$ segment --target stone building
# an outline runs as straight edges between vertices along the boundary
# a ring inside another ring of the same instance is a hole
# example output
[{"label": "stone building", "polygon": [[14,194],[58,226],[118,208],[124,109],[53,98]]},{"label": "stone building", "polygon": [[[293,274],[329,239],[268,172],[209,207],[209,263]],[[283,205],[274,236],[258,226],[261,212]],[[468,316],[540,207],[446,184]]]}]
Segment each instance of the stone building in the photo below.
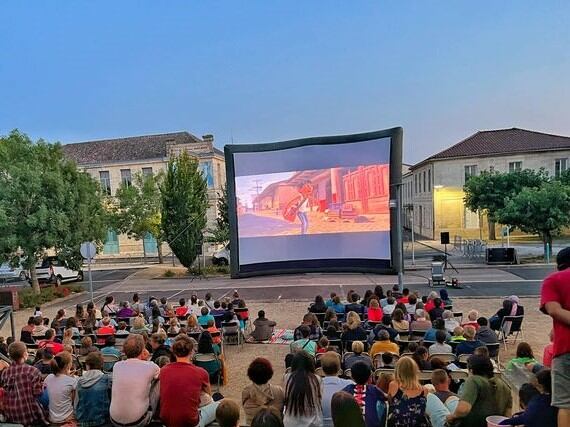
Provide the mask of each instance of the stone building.
[{"label": "stone building", "polygon": [[491,171],[506,172],[527,169],[539,170],[543,168],[552,176],[557,176],[569,167],[570,149],[570,137],[549,134],[516,128],[499,130],[481,131],[438,153],[433,155],[411,167],[410,171],[404,175],[402,189],[404,212],[404,227],[411,228],[413,223],[414,232],[429,239],[439,240],[440,231],[449,231],[452,241],[455,235],[464,238],[486,239],[488,235],[488,221],[480,213],[471,211],[463,205],[463,186],[468,178],[483,171]]},{"label": "stone building", "polygon": [[[112,198],[122,183],[130,184],[137,173],[145,175],[152,174],[165,170],[170,157],[186,151],[198,160],[208,187],[210,206],[207,213],[208,225],[213,227],[217,213],[216,203],[219,194],[226,181],[225,172],[225,164],[223,152],[213,146],[213,135],[205,135],[201,139],[187,132],[178,132],[163,134],[138,136],[67,144],[63,146],[65,154],[100,183],[102,188]],[[101,257],[153,256],[157,254],[157,243],[153,237],[149,235],[142,241],[133,240],[124,235],[119,234],[114,230],[108,230]],[[166,245],[162,251],[165,255],[170,252]]]}]

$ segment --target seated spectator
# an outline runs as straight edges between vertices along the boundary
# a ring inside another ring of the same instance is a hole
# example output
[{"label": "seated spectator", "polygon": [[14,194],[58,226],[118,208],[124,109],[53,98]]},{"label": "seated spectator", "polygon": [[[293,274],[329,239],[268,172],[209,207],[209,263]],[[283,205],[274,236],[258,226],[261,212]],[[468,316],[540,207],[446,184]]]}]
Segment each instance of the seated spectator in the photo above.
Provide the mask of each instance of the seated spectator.
[{"label": "seated spectator", "polygon": [[372,370],[372,361],[369,355],[364,355],[364,345],[362,341],[353,341],[351,351],[352,349],[353,354],[349,354],[345,356],[344,363],[344,369],[350,369],[355,363],[362,362],[370,366]]},{"label": "seated spectator", "polygon": [[325,336],[323,336],[317,343],[317,347],[316,354],[323,354],[327,352],[329,348],[329,343],[330,345],[328,338]]},{"label": "seated spectator", "polygon": [[347,313],[346,329],[341,336],[341,340],[344,342],[349,342],[358,340],[363,341],[367,339],[367,333],[361,325],[361,321],[359,316],[355,311],[351,311]]},{"label": "seated spectator", "polygon": [[205,331],[209,332],[212,337],[212,340],[213,344],[219,348],[222,341],[222,339],[221,334],[217,336],[214,337],[213,334],[216,333],[216,334],[221,331],[215,326],[215,321],[211,319],[208,322],[207,327]]},{"label": "seated spectator", "polygon": [[[210,333],[204,330],[200,336],[198,341],[197,352],[201,354],[213,354],[217,356],[221,353],[220,345],[214,345],[212,337]],[[221,365],[221,361],[219,364]]]},{"label": "seated spectator", "polygon": [[[534,357],[532,349],[528,343],[524,342],[520,342],[517,347],[516,352],[516,356],[510,360],[507,364],[506,368],[511,370],[514,366],[514,364],[522,365],[532,371],[534,367],[538,362]],[[539,366],[542,367],[542,365]]]},{"label": "seated spectator", "polygon": [[450,334],[446,331],[445,326],[443,319],[436,319],[433,323],[433,327],[427,330],[424,336],[424,340],[429,341],[435,342],[436,340],[436,334],[438,330],[444,331],[446,334],[446,340],[451,338]]},{"label": "seated spectator", "polygon": [[391,326],[391,320],[390,316],[384,316],[381,324],[376,326],[370,333],[368,339],[369,343],[372,344],[376,340],[378,340],[378,335],[380,331],[384,330],[388,332],[390,340],[395,340],[399,333]]},{"label": "seated spectator", "polygon": [[404,288],[402,291],[402,296],[399,298],[397,300],[398,303],[407,304],[409,301],[410,291],[408,288]]},{"label": "seated spectator", "polygon": [[415,320],[411,322],[410,327],[410,331],[426,331],[432,328],[432,322],[426,318],[426,312],[422,309],[417,309],[415,312]]},{"label": "seated spectator", "polygon": [[430,320],[431,318],[432,322],[437,319],[441,319],[444,311],[444,304],[440,298],[438,297],[433,300],[434,306],[429,312]]},{"label": "seated spectator", "polygon": [[432,368],[431,364],[429,360],[429,356],[427,348],[421,345],[415,350],[412,356],[413,359],[416,363],[420,371],[431,370]]},{"label": "seated spectator", "polygon": [[231,303],[233,306],[238,306],[241,299],[239,293],[236,291],[234,291],[233,296],[233,301],[232,299]]},{"label": "seated spectator", "polygon": [[[126,322],[122,321],[120,322],[119,322],[117,330],[115,333],[117,335],[129,335],[129,331],[127,330],[127,326]],[[144,320],[143,323],[144,325]]]},{"label": "seated spectator", "polygon": [[[120,359],[122,355],[120,350],[115,347],[116,343],[116,340],[114,336],[110,335],[105,338],[105,342],[104,346],[101,350],[101,355],[110,355],[115,356]],[[105,370],[110,371],[113,365],[112,363],[107,363],[109,364],[105,364]]]},{"label": "seated spectator", "polygon": [[111,320],[109,317],[105,317],[100,321],[102,322],[102,326],[98,329],[97,333],[101,335],[111,335],[115,333],[115,329],[111,324]]},{"label": "seated spectator", "polygon": [[253,324],[255,328],[250,335],[257,341],[265,341],[271,339],[276,322],[270,320],[265,317],[265,311],[261,309],[258,313],[258,318],[254,320]]},{"label": "seated spectator", "polygon": [[374,296],[373,292],[369,289],[370,290],[366,290],[364,295],[360,302],[360,303],[366,310],[369,306],[371,299],[378,299],[374,297]]},{"label": "seated spectator", "polygon": [[464,328],[469,325],[473,327],[477,330],[479,329],[479,325],[477,321],[478,317],[479,319],[479,314],[477,310],[470,310],[468,313],[468,321],[463,323],[461,326]]},{"label": "seated spectator", "polygon": [[376,285],[373,292],[374,296],[380,301],[385,298],[385,297],[382,286],[380,285]]},{"label": "seated spectator", "polygon": [[331,414],[330,423],[325,422],[324,426],[328,426],[341,427],[345,426],[358,427],[365,427],[365,424],[361,407],[360,407],[355,398],[350,394],[344,391],[341,391],[334,393],[331,399]]},{"label": "seated spectator", "polygon": [[94,352],[87,356],[85,363],[87,370],[83,372],[82,376],[78,378],[76,391],[74,401],[75,414],[77,421],[80,426],[88,425],[93,427],[105,425],[110,423],[109,409],[110,405],[111,389],[111,378],[102,372],[103,366],[103,359],[100,353]]},{"label": "seated spectator", "polygon": [[213,309],[210,310],[210,314],[215,317],[224,315],[224,314],[226,310],[223,309],[222,310],[220,301],[214,301],[213,305]]},{"label": "seated spectator", "polygon": [[300,351],[304,351],[311,355],[311,356],[315,356],[316,352],[316,346],[315,342],[310,339],[310,329],[308,325],[303,325],[298,328],[301,335],[301,339],[296,340],[290,344],[290,352],[295,353]]},{"label": "seated spectator", "polygon": [[335,320],[334,320],[330,322],[325,332],[326,337],[330,340],[336,340],[341,338],[342,330],[342,328],[339,322]]},{"label": "seated spectator", "polygon": [[394,368],[397,360],[398,359],[391,354],[393,353],[382,353],[381,357],[382,363],[382,367],[385,368]]},{"label": "seated spectator", "polygon": [[464,336],[464,329],[460,326],[459,326],[454,329],[453,334],[449,340],[450,342],[454,343],[458,343],[466,341],[466,339]]},{"label": "seated spectator", "polygon": [[188,307],[187,307],[185,298],[180,298],[179,303],[179,307],[176,308],[175,311],[176,316],[178,316],[182,317],[187,316],[187,315],[189,311]]},{"label": "seated spectator", "polygon": [[168,301],[166,297],[162,297],[160,300],[159,309],[161,313],[161,316],[165,317],[166,315],[166,311],[167,301]]},{"label": "seated spectator", "polygon": [[153,333],[150,339],[150,344],[152,351],[151,361],[156,363],[157,359],[162,356],[166,356],[170,358],[172,354],[169,348],[165,344],[165,337],[162,335],[157,333]]},{"label": "seated spectator", "polygon": [[402,297],[402,294],[399,289],[399,285],[398,284],[394,284],[392,288],[392,295],[396,301]]},{"label": "seated spectator", "polygon": [[549,336],[550,342],[544,347],[543,354],[543,365],[546,367],[551,368],[553,358],[554,354],[554,331],[552,328],[549,334]]},{"label": "seated spectator", "polygon": [[[193,340],[185,335],[179,335],[174,341],[172,349],[176,362],[168,364],[160,370],[160,418],[166,426],[205,426],[214,421],[216,412],[219,402],[213,402],[211,398],[211,391],[208,372],[202,368],[193,365],[191,361],[193,346]],[[200,406],[201,398],[208,397],[208,404]],[[112,385],[114,392],[115,384]]]},{"label": "seated spectator", "polygon": [[151,331],[146,325],[144,318],[139,316],[133,319],[132,324],[130,331],[131,334],[137,334],[150,333]]},{"label": "seated spectator", "polygon": [[178,334],[180,331],[180,325],[178,320],[177,317],[171,317],[169,321],[169,326],[167,332],[167,334]]},{"label": "seated spectator", "polygon": [[52,367],[53,356],[52,349],[46,348],[44,349],[39,349],[36,353],[36,362],[32,365],[41,372],[44,377],[52,373]]},{"label": "seated spectator", "polygon": [[392,290],[387,290],[385,296],[380,297],[380,305],[384,310],[384,308],[388,303],[388,298],[392,297]]},{"label": "seated spectator", "polygon": [[128,301],[123,301],[121,304],[121,308],[119,309],[117,313],[117,317],[122,318],[128,318],[136,316],[136,312],[129,305]]},{"label": "seated spectator", "polygon": [[396,308],[393,313],[392,316],[392,325],[395,330],[399,332],[408,332],[410,327],[409,323],[408,321],[404,319],[404,313],[400,308]]},{"label": "seated spectator", "polygon": [[21,329],[20,341],[26,343],[32,344],[36,343],[32,336],[35,324],[35,319],[33,316],[28,318],[27,324]]},{"label": "seated spectator", "polygon": [[49,400],[49,421],[54,424],[58,424],[73,423],[75,420],[73,402],[75,390],[78,382],[77,377],[71,376],[70,372],[72,365],[72,355],[66,351],[54,356],[52,367],[53,373],[47,376],[44,382]]},{"label": "seated spectator", "polygon": [[374,322],[378,323],[381,322],[384,315],[383,311],[380,307],[379,303],[377,299],[374,298],[370,300],[368,310],[368,321],[370,322]]},{"label": "seated spectator", "polygon": [[251,427],[284,427],[281,413],[277,412],[274,408],[262,408],[256,413],[251,422]]},{"label": "seated spectator", "polygon": [[339,378],[338,375],[341,368],[340,363],[340,355],[335,352],[326,352],[321,358],[321,367],[325,375],[326,376],[322,379],[323,391],[322,399],[323,417],[323,426],[332,426],[331,403],[332,395],[349,385],[354,384],[352,380]]},{"label": "seated spectator", "polygon": [[63,345],[55,341],[56,334],[54,329],[48,329],[45,334],[45,339],[38,342],[38,349],[50,349],[52,354],[57,354],[63,351]]},{"label": "seated spectator", "polygon": [[[498,341],[496,333],[488,327],[488,322],[487,318],[483,317],[478,317],[477,321],[479,328],[477,331],[475,339],[480,341],[486,344],[496,344],[500,341]],[[500,349],[496,348],[498,349],[493,349],[493,351],[490,355],[490,357],[495,357]]]},{"label": "seated spectator", "polygon": [[[468,426],[482,426],[486,425],[486,418],[491,415],[496,415],[509,416],[512,408],[512,399],[510,387],[505,384],[503,380],[495,376],[493,366],[490,359],[484,356],[473,355],[468,362],[469,375],[464,384],[460,396],[460,400],[454,412],[447,417],[448,424],[459,423]],[[474,331],[475,328],[468,327]]]},{"label": "seated spectator", "polygon": [[557,409],[551,405],[551,373],[549,369],[544,369],[536,374],[537,385],[536,389],[532,384],[524,384],[519,391],[519,400],[521,408],[523,411],[506,420],[501,421],[499,425],[523,425],[529,427],[557,427]]},{"label": "seated spectator", "polygon": [[[520,316],[524,315],[524,308],[520,304],[519,297],[513,295],[508,298],[504,300],[502,308],[498,310],[496,314],[492,316],[489,320],[490,325],[491,329],[498,331],[505,316]],[[511,325],[511,329],[516,330],[520,329],[520,321],[519,321]]]},{"label": "seated spectator", "polygon": [[316,427],[321,426],[323,422],[322,415],[322,396],[321,379],[315,373],[314,359],[305,351],[300,351],[293,355],[291,366],[291,373],[287,376],[285,390],[285,407],[283,423],[285,427],[296,427],[300,426],[311,427]]},{"label": "seated spectator", "polygon": [[214,301],[210,292],[207,292],[205,295],[204,300],[204,304],[210,311],[214,309]]},{"label": "seated spectator", "polygon": [[334,303],[334,298],[338,295],[334,292],[332,292],[330,293],[330,297],[325,303],[325,305],[328,307],[326,308],[331,308]]},{"label": "seated spectator", "polygon": [[389,353],[399,354],[399,348],[397,344],[390,341],[390,337],[388,331],[384,330],[380,330],[377,335],[378,339],[372,346],[369,352],[372,359],[378,353],[391,352]]},{"label": "seated spectator", "polygon": [[226,322],[239,322],[239,318],[237,316],[234,311],[234,305],[230,303],[230,304],[227,305],[227,308],[224,314],[223,321]]},{"label": "seated spectator", "polygon": [[81,345],[78,351],[79,356],[85,356],[92,352],[97,351],[98,351],[98,347],[94,346],[91,337],[87,336],[86,336],[81,339]]},{"label": "seated spectator", "polygon": [[[136,334],[130,334],[123,344],[123,350],[128,360],[118,362],[114,365],[112,379],[112,395],[110,409],[110,417],[113,424],[120,425],[142,426],[148,424],[157,408],[159,398],[158,389],[155,385],[161,371],[156,364],[142,359],[145,346],[143,336]],[[197,375],[193,373],[194,380],[185,377],[183,384],[178,384],[175,395],[168,395],[169,381],[161,381],[160,392],[164,392],[167,397],[162,401],[161,410],[170,409],[170,415],[174,416],[175,412],[187,409],[188,405],[182,398],[188,390],[196,391],[192,387],[192,381],[196,381]],[[169,406],[173,402],[177,405],[178,410]],[[163,418],[163,422],[167,423],[172,418]]]},{"label": "seated spectator", "polygon": [[353,365],[351,371],[351,376],[355,383],[346,386],[343,390],[353,396],[361,409],[361,413],[364,414],[364,418],[366,427],[380,426],[384,417],[386,416],[385,411],[386,407],[384,403],[386,399],[383,392],[375,385],[370,383],[370,379],[372,372],[369,365],[360,362]]},{"label": "seated spectator", "polygon": [[226,398],[220,401],[215,413],[216,420],[220,427],[239,427],[240,413],[240,408],[238,404],[234,401]]},{"label": "seated spectator", "polygon": [[313,313],[306,313],[303,317],[303,321],[301,325],[294,330],[294,339],[298,340],[302,338],[300,330],[301,326],[305,326],[309,327],[310,332],[309,337],[312,340],[317,341],[321,338],[323,334],[317,318]]},{"label": "seated spectator", "polygon": [[209,313],[209,309],[205,306],[201,308],[201,314],[197,319],[198,323],[202,328],[207,327],[208,321],[210,320],[215,321],[214,317],[210,314]]},{"label": "seated spectator", "polygon": [[404,305],[406,309],[406,313],[414,317],[417,307],[416,308],[417,303],[417,298],[414,294],[410,294],[408,298],[408,303],[405,303]]},{"label": "seated spectator", "polygon": [[345,306],[345,312],[352,312],[350,311],[357,313],[363,320],[364,313],[365,311],[364,306],[358,303],[359,299],[359,295],[356,293],[352,293],[350,303]]},{"label": "seated spectator", "polygon": [[324,322],[338,321],[338,317],[336,313],[332,308],[328,308],[325,314]]},{"label": "seated spectator", "polygon": [[442,315],[442,317],[444,321],[446,330],[450,333],[453,333],[454,329],[458,326],[460,326],[459,322],[454,318],[453,312],[449,310],[445,310]]},{"label": "seated spectator", "polygon": [[445,343],[448,337],[447,331],[441,330],[437,330],[435,335],[436,339],[436,343],[431,345],[428,350],[430,356],[434,354],[443,353],[452,353],[452,347]]},{"label": "seated spectator", "polygon": [[66,321],[65,317],[66,313],[64,309],[59,309],[57,312],[55,317],[52,322],[50,326],[53,329],[57,331],[61,328],[65,327]]},{"label": "seated spectator", "polygon": [[264,407],[270,407],[282,414],[284,403],[284,393],[283,388],[277,385],[270,384],[269,382],[273,376],[273,371],[271,363],[266,358],[256,358],[250,364],[247,371],[248,377],[253,383],[245,387],[242,392],[242,404],[246,417],[246,424],[250,424],[257,411]]},{"label": "seated spectator", "polygon": [[200,326],[198,322],[197,317],[195,314],[189,314],[187,318],[187,323],[186,327],[187,329],[187,333],[191,334],[192,333],[201,333],[203,330],[201,326]]},{"label": "seated spectator", "polygon": [[465,340],[456,346],[455,352],[457,355],[466,354],[473,354],[476,348],[486,345],[480,341],[475,339],[476,331],[474,327],[468,325],[464,327],[464,334]]},{"label": "seated spectator", "polygon": [[108,295],[105,299],[105,301],[102,307],[101,308],[101,314],[104,318],[104,316],[108,316],[111,314],[116,314],[119,309],[115,303],[114,301],[114,297],[112,295]]},{"label": "seated spectator", "polygon": [[[430,292],[425,303],[424,309],[428,314],[430,313],[432,309],[436,307],[435,303],[435,299],[439,297],[437,293],[438,292],[433,291],[431,292]],[[439,300],[440,303],[439,307],[444,309],[445,306],[441,300]]]},{"label": "seated spectator", "polygon": [[323,297],[321,295],[317,295],[313,304],[312,303],[308,310],[312,313],[326,313],[328,307],[327,306],[324,301]]},{"label": "seated spectator", "polygon": [[376,386],[383,392],[386,396],[389,390],[389,385],[393,380],[394,382],[394,375],[391,373],[387,372],[383,372],[379,375]]},{"label": "seated spectator", "polygon": [[451,379],[445,370],[441,369],[437,369],[433,371],[431,378],[431,383],[434,387],[436,391],[434,393],[448,409],[452,413],[455,409],[459,400],[458,395],[450,391],[449,387]]},{"label": "seated spectator", "polygon": [[439,294],[444,306],[452,306],[452,301],[450,298],[446,289],[440,289]]},{"label": "seated spectator", "polygon": [[34,326],[32,332],[32,336],[35,337],[44,337],[49,327],[43,324],[43,318],[39,316],[35,317],[34,318]]},{"label": "seated spectator", "polygon": [[384,315],[388,315],[391,316],[394,311],[396,307],[396,301],[394,297],[391,296],[387,298],[386,303],[384,306],[382,306],[383,311]]},{"label": "seated spectator", "polygon": [[332,308],[337,314],[341,314],[345,312],[345,305],[341,303],[340,297],[339,296],[335,296],[333,300],[333,304],[329,307]]}]

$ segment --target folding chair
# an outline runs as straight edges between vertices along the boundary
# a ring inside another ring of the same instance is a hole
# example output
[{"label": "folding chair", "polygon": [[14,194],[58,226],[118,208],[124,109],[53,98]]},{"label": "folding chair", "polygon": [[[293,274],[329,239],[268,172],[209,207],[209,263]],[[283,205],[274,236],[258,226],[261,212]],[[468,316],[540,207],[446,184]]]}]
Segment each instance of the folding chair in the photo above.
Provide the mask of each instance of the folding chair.
[{"label": "folding chair", "polygon": [[499,365],[500,363],[499,355],[500,351],[500,345],[502,345],[498,342],[496,343],[487,343],[485,344],[489,351],[489,354],[491,358],[495,360]]},{"label": "folding chair", "polygon": [[210,379],[210,383],[217,384],[217,391],[219,391],[221,382],[222,370],[221,362],[217,356],[213,353],[205,354],[197,353],[194,357],[193,361],[195,365],[201,367],[207,371]]},{"label": "folding chair", "polygon": [[457,356],[457,360],[459,364],[463,366],[467,366],[468,361],[472,354],[461,354]]},{"label": "folding chair", "polygon": [[223,339],[222,340],[225,344],[230,345],[231,341],[235,341],[235,344],[239,346],[242,344],[242,336],[240,327],[239,322],[235,321],[231,322],[223,322],[221,326],[221,330]]},{"label": "folding chair", "polygon": [[456,357],[455,354],[451,353],[435,353],[429,356],[429,358],[430,362],[433,358],[437,358],[443,361],[446,365],[450,363],[454,363],[456,361]]},{"label": "folding chair", "polygon": [[115,364],[116,363],[121,360],[118,356],[110,354],[104,354],[102,355],[104,363],[103,370],[104,372],[111,373]]},{"label": "folding chair", "polygon": [[317,321],[318,320],[320,325],[324,326],[324,324],[326,313],[312,313],[317,317]]},{"label": "folding chair", "polygon": [[507,343],[510,335],[515,334],[514,338],[513,343],[516,343],[520,333],[522,339],[524,339],[524,334],[522,328],[522,323],[524,318],[524,314],[519,316],[505,316],[502,320],[498,333],[498,339],[503,342],[506,351],[507,349]]},{"label": "folding chair", "polygon": [[459,322],[460,324],[463,323],[463,312],[459,312],[459,311],[457,312],[453,312],[453,314],[454,318],[458,318],[460,319]]}]

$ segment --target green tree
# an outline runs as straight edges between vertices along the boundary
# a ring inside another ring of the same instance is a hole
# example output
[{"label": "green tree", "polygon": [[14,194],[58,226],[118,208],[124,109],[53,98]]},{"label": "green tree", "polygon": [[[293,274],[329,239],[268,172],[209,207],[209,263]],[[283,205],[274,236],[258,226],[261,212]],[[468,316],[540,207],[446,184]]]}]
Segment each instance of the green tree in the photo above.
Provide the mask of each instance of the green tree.
[{"label": "green tree", "polygon": [[524,170],[508,173],[489,172],[484,171],[479,175],[470,177],[464,185],[464,202],[466,207],[473,211],[480,211],[486,214],[489,222],[489,240],[495,240],[495,224],[497,221],[497,212],[504,207],[508,199],[519,192],[525,187],[536,188],[541,186],[548,179],[546,173],[542,170],[538,171],[530,170]]},{"label": "green tree", "polygon": [[552,253],[552,243],[553,237],[559,234],[564,227],[570,226],[570,188],[557,181],[544,183],[541,187],[526,188],[509,198],[504,207],[496,213],[498,219],[501,223],[513,226],[527,233],[538,234],[542,239],[544,246],[544,253],[547,254],[548,247],[550,257]]},{"label": "green tree", "polygon": [[101,202],[101,195],[97,183],[86,173],[78,171],[75,164],[64,157],[60,144],[49,144],[42,140],[34,143],[24,134],[14,130],[8,136],[0,138],[0,255],[4,260],[8,259],[15,263],[21,259],[24,267],[30,271],[33,289],[36,293],[40,292],[35,270],[35,265],[48,249],[54,249],[60,258],[66,261],[73,268],[77,268],[81,263],[79,252],[79,246],[82,241],[90,240],[100,242],[104,234],[106,217]]},{"label": "green tree", "polygon": [[570,186],[570,169],[568,169],[563,172],[560,175],[558,179],[560,182],[567,186]]},{"label": "green tree", "polygon": [[159,263],[163,263],[162,248],[163,236],[161,216],[161,202],[160,185],[163,177],[163,173],[145,176],[139,173],[134,176],[133,185],[128,185],[123,183],[117,191],[115,197],[115,203],[111,205],[111,211],[113,220],[114,228],[125,234],[138,240],[142,240],[149,234],[156,240],[158,253]]},{"label": "green tree", "polygon": [[170,159],[161,189],[162,201],[162,226],[165,238],[175,255],[185,267],[190,268],[200,250],[207,221],[206,212],[209,205],[206,182],[198,168],[198,162],[184,151],[178,156]]},{"label": "green tree", "polygon": [[216,228],[208,230],[211,235],[208,239],[209,242],[225,245],[229,242],[229,232],[230,234],[229,225],[228,209],[227,192],[227,188],[224,186],[222,189],[221,193],[218,193],[217,205],[217,209]]}]

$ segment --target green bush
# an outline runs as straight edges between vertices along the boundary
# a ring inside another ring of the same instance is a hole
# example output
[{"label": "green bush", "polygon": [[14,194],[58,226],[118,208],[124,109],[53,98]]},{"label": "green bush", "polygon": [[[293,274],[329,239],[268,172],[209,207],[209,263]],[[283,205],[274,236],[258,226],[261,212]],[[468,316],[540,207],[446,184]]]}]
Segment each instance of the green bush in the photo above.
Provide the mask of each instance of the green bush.
[{"label": "green bush", "polygon": [[173,271],[169,269],[170,270],[166,270],[163,274],[163,277],[170,278],[177,276],[175,275],[177,274]]},{"label": "green bush", "polygon": [[188,274],[193,275],[197,275],[201,274],[205,276],[217,276],[222,275],[229,274],[229,266],[219,265],[218,266],[214,265],[208,265],[205,267],[201,267],[200,270],[198,268],[194,267],[188,270]]},{"label": "green bush", "polygon": [[31,288],[25,289],[19,292],[20,306],[23,308],[32,308],[36,306],[44,304],[53,300],[67,296],[73,293],[77,293],[83,291],[83,288],[79,285],[67,285],[65,286],[61,286],[56,288],[52,286],[43,288],[42,289],[40,294],[35,294]]}]

